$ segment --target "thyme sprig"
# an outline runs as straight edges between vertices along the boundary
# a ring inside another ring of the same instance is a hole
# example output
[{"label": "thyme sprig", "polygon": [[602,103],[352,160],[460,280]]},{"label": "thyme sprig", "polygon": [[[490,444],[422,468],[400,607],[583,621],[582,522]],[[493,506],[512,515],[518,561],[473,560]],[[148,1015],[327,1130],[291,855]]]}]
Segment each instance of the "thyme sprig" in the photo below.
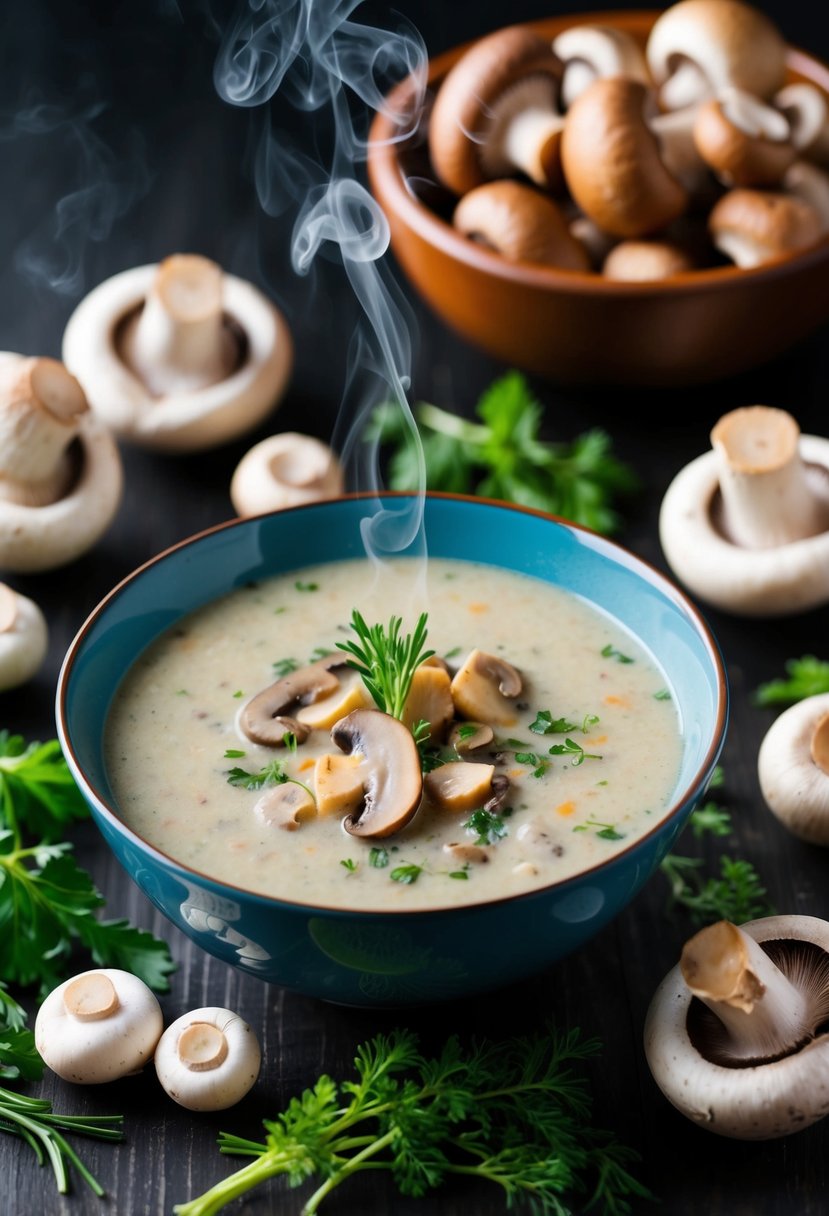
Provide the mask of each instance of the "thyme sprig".
[{"label": "thyme sprig", "polygon": [[352,613],[351,625],[358,639],[337,643],[338,648],[351,655],[348,665],[357,670],[377,706],[392,717],[402,718],[416,668],[436,652],[425,648],[427,633],[427,613],[421,614],[412,633],[401,637],[402,617],[392,616],[387,627],[380,624],[368,625],[360,612],[355,609]]}]

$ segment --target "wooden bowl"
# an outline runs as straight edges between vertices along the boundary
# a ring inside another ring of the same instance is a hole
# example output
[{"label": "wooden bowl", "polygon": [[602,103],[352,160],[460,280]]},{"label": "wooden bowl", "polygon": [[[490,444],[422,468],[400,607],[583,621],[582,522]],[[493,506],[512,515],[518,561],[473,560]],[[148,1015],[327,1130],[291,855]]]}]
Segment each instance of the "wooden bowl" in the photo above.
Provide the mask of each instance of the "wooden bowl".
[{"label": "wooden bowl", "polygon": [[[390,226],[392,252],[415,289],[448,326],[498,360],[564,383],[667,386],[710,381],[736,374],[771,359],[815,331],[829,316],[829,237],[807,250],[749,270],[727,265],[676,275],[656,283],[627,283],[608,280],[595,273],[563,271],[536,264],[513,262],[462,237],[449,222],[454,198],[430,183],[424,130],[403,141],[393,119],[379,112],[370,128],[367,166],[370,187]],[[615,26],[632,34],[644,45],[660,10],[584,14],[524,23],[549,40],[571,25],[592,22]],[[792,46],[787,59],[788,81],[809,81],[829,93],[829,65]],[[428,85],[432,94],[469,43],[440,55],[429,64]],[[405,112],[405,99],[412,96],[412,83],[406,79],[390,93],[390,114]],[[419,178],[417,193],[408,183]]]}]

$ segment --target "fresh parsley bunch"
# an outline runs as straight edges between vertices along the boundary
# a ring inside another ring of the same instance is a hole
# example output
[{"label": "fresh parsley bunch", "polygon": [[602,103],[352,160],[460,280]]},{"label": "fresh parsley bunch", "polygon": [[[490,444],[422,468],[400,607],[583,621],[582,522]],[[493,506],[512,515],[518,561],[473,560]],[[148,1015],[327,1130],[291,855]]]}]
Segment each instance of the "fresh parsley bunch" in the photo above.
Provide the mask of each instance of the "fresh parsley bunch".
[{"label": "fresh parsley bunch", "polygon": [[[512,370],[497,380],[481,396],[476,406],[477,424],[428,403],[419,403],[413,411],[422,444],[427,489],[480,495],[546,511],[608,535],[618,529],[619,518],[612,504],[615,497],[638,489],[639,481],[633,471],[612,455],[610,438],[602,429],[593,429],[576,438],[572,444],[553,443],[539,438],[543,410],[522,373]],[[411,491],[418,488],[419,455],[399,410],[381,406],[375,413],[366,436],[394,446],[387,469],[390,489]]]},{"label": "fresh parsley bunch", "polygon": [[778,678],[760,685],[754,695],[754,702],[757,706],[764,707],[793,704],[804,699],[829,692],[829,663],[812,655],[805,655],[799,658],[790,659],[785,664],[786,678]]},{"label": "fresh parsley bunch", "polygon": [[402,1194],[420,1198],[452,1176],[491,1181],[501,1188],[507,1207],[522,1199],[539,1216],[569,1216],[573,1200],[606,1216],[623,1216],[631,1211],[630,1197],[651,1198],[650,1192],[627,1171],[638,1155],[591,1125],[591,1102],[586,1082],[575,1069],[598,1050],[597,1041],[582,1039],[576,1029],[561,1035],[552,1026],[543,1033],[496,1042],[482,1039],[464,1047],[456,1036],[449,1038],[436,1058],[422,1056],[415,1034],[402,1030],[376,1037],[359,1047],[355,1061],[356,1079],[338,1083],[324,1074],[272,1120],[265,1120],[266,1139],[259,1143],[221,1132],[220,1152],[250,1158],[250,1162],[198,1198],[173,1208],[179,1216],[209,1216],[271,1178],[284,1175],[292,1188],[314,1180],[318,1185],[302,1207],[303,1216],[316,1214],[329,1193],[355,1173],[368,1170],[388,1172]]}]

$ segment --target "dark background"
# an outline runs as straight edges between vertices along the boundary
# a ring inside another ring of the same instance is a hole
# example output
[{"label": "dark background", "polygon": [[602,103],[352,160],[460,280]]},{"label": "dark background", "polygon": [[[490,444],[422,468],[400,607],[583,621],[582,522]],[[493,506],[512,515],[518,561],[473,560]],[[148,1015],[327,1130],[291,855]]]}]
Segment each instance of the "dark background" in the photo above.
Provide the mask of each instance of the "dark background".
[{"label": "dark background", "polygon": [[[0,349],[58,356],[64,324],[84,293],[114,272],[179,251],[201,252],[262,287],[284,310],[294,333],[297,357],[291,385],[277,414],[254,433],[215,451],[194,456],[163,456],[123,446],[125,497],[112,527],[93,551],[65,570],[8,580],[42,605],[52,630],[48,662],[24,689],[0,695],[0,725],[38,739],[54,736],[54,686],[65,649],[90,610],[119,579],[169,544],[233,515],[227,489],[236,463],[252,443],[275,430],[300,429],[328,439],[339,421],[350,339],[359,311],[337,263],[322,261],[309,279],[292,274],[287,255],[294,210],[267,215],[252,180],[262,114],[221,102],[212,79],[217,47],[236,7],[213,3],[3,3],[0,14]],[[482,1000],[396,1015],[327,1006],[238,975],[172,931],[114,863],[90,823],[72,835],[107,900],[107,916],[123,915],[167,938],[179,967],[170,994],[162,999],[167,1022],[197,1004],[233,1005],[259,1032],[266,1052],[261,1079],[245,1104],[224,1116],[191,1116],[161,1098],[152,1076],[85,1092],[48,1078],[37,1089],[65,1110],[124,1111],[128,1142],[116,1148],[91,1144],[85,1152],[111,1196],[103,1205],[76,1183],[72,1197],[58,1200],[49,1174],[12,1138],[0,1137],[0,1211],[6,1216],[45,1212],[160,1216],[230,1171],[214,1147],[219,1128],[257,1136],[260,1122],[324,1070],[343,1076],[359,1040],[402,1019],[433,1045],[453,1030],[496,1034],[538,1028],[549,1018],[600,1037],[607,1046],[593,1070],[597,1120],[643,1154],[639,1176],[652,1187],[666,1216],[705,1211],[731,1216],[815,1216],[826,1212],[828,1131],[823,1123],[785,1141],[756,1145],[725,1141],[692,1126],[667,1105],[650,1078],[640,1046],[644,1014],[655,987],[675,961],[691,926],[682,913],[668,914],[666,883],[658,874],[621,918],[579,954],[525,983]],[[661,498],[674,473],[708,446],[709,428],[729,408],[760,402],[790,410],[806,433],[826,433],[827,333],[824,329],[774,363],[730,381],[686,390],[576,390],[531,379],[545,407],[545,437],[564,441],[595,425],[608,430],[617,454],[640,472],[643,492],[625,507],[622,543],[665,570],[655,524]],[[747,621],[707,612],[726,659],[732,694],[732,716],[724,757],[725,786],[720,799],[733,813],[735,837],[704,853],[712,871],[719,851],[754,861],[778,910],[829,917],[827,854],[790,838],[763,806],[756,779],[756,749],[774,714],[751,706],[756,684],[781,673],[786,658],[823,649],[829,615],[823,608],[792,619]],[[480,390],[505,369],[447,331],[402,285],[412,310],[412,395],[469,415]],[[500,1194],[453,1186],[421,1203],[400,1200],[385,1179],[349,1182],[324,1208],[336,1216],[493,1214],[503,1210]],[[419,30],[430,55],[506,23],[551,15],[551,5],[523,0],[509,6],[465,3],[408,3],[397,10]],[[792,42],[829,59],[829,24],[822,5],[810,2],[761,4]],[[271,113],[278,146],[331,151],[325,116],[300,115],[277,96]],[[234,1211],[298,1213],[300,1200],[276,1183]],[[392,25],[391,11],[377,5],[360,7],[354,17]],[[265,199],[273,211],[278,181]],[[565,11],[591,11],[573,0]]]}]

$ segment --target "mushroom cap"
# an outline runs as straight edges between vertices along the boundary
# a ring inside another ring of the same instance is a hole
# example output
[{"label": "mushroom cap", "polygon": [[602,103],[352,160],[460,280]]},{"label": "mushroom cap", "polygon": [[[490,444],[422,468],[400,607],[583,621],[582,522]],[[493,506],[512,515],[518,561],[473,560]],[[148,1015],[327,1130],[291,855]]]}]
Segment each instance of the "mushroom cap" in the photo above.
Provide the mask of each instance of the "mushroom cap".
[{"label": "mushroom cap", "polygon": [[540,36],[521,26],[506,26],[476,41],[451,68],[438,89],[429,122],[429,149],[432,166],[442,183],[461,196],[488,179],[480,160],[480,145],[485,142],[493,104],[509,89],[530,76],[549,77],[555,100],[561,75],[561,64],[548,42]]},{"label": "mushroom cap", "polygon": [[741,267],[748,268],[786,256],[815,244],[822,236],[821,218],[811,204],[792,194],[743,188],[735,188],[724,195],[714,206],[709,214],[708,227],[713,244]]},{"label": "mushroom cap", "polygon": [[5,584],[0,583],[0,692],[20,686],[33,677],[43,664],[48,649],[49,633],[45,618],[39,606],[32,600],[16,592]]},{"label": "mushroom cap", "polygon": [[[688,1118],[708,1130],[726,1137],[749,1140],[764,1140],[792,1134],[816,1122],[829,1111],[829,1036],[818,1035],[792,1054],[769,1063],[738,1067],[725,1066],[708,1061],[689,1035],[689,1015],[693,999],[678,963],[659,985],[651,1001],[644,1025],[644,1049],[652,1076],[668,1100]],[[763,918],[743,924],[740,928],[758,942],[807,942],[829,955],[829,923],[816,917],[786,915]]]},{"label": "mushroom cap", "polygon": [[561,88],[562,102],[565,108],[569,107],[594,78],[619,75],[650,84],[650,75],[643,51],[638,41],[624,30],[601,24],[586,23],[569,26],[552,40],[552,49],[564,65]]},{"label": "mushroom cap", "polygon": [[621,281],[651,281],[664,279],[676,274],[689,272],[694,269],[695,263],[688,251],[678,244],[665,240],[626,240],[615,245],[604,261],[602,272],[605,277]]},{"label": "mushroom cap", "polygon": [[456,709],[460,715],[476,723],[481,722],[494,725],[512,725],[516,722],[515,699],[521,694],[523,683],[520,672],[505,660],[475,648],[469,654],[452,679],[451,692]]},{"label": "mushroom cap", "polygon": [[413,817],[420,804],[423,786],[420,758],[412,733],[402,722],[377,709],[356,709],[338,722],[331,732],[332,741],[345,753],[364,755],[363,776],[364,800],[359,811],[346,817],[342,824],[351,835],[384,838],[399,830]]},{"label": "mushroom cap", "polygon": [[[682,65],[692,64],[701,77],[704,92],[692,100],[699,100],[732,85],[767,99],[782,86],[785,76],[786,43],[776,25],[757,8],[740,0],[680,0],[663,11],[651,28],[646,47],[646,57],[653,79],[662,87]],[[670,88],[663,87],[661,96],[666,108],[674,108]],[[675,99],[690,102],[692,98]]]},{"label": "mushroom cap", "polygon": [[826,96],[817,86],[805,81],[789,84],[775,94],[773,104],[789,123],[791,141],[798,152],[806,158],[824,163],[829,162],[829,101]]},{"label": "mushroom cap", "polygon": [[63,982],[49,993],[38,1009],[34,1030],[36,1048],[50,1069],[65,1080],[85,1084],[103,1083],[137,1072],[151,1059],[163,1029],[163,1016],[158,1000],[150,988],[132,973],[112,968],[99,968],[78,974]]},{"label": "mushroom cap", "polygon": [[292,716],[292,712],[299,708],[316,702],[337,692],[339,688],[339,680],[329,669],[332,665],[344,665],[342,655],[335,655],[293,671],[273,683],[250,699],[239,711],[238,722],[241,731],[254,742],[273,747],[284,745],[286,733],[293,734],[298,742],[303,742],[310,732],[311,728]]},{"label": "mushroom cap", "polygon": [[796,149],[791,141],[789,124],[780,112],[741,90],[729,88],[699,105],[694,122],[693,137],[699,155],[717,174],[725,184],[738,186],[773,185],[779,182],[796,155]]},{"label": "mushroom cap", "polygon": [[137,445],[171,452],[204,450],[222,444],[259,425],[275,407],[285,388],[293,366],[293,340],[286,320],[272,302],[252,284],[230,274],[223,275],[223,306],[225,315],[243,335],[244,356],[236,370],[226,378],[200,389],[155,397],[118,354],[118,333],[126,319],[142,308],[155,281],[160,266],[149,264],[126,270],[101,283],[80,302],[70,317],[63,335],[63,359],[82,384],[93,412],[120,438]]},{"label": "mushroom cap", "polygon": [[620,77],[598,78],[575,102],[567,114],[561,145],[562,166],[568,187],[577,205],[604,231],[619,237],[637,237],[659,230],[681,215],[688,205],[688,192],[669,172],[661,159],[658,140],[648,126],[644,115],[649,90],[640,82]]},{"label": "mushroom cap", "polygon": [[818,744],[825,744],[827,720],[829,713],[829,693],[808,697],[784,710],[774,721],[764,737],[758,753],[758,776],[762,794],[769,809],[784,826],[801,840],[817,845],[829,845],[829,772],[816,760],[814,739],[819,726]]},{"label": "mushroom cap", "polygon": [[[0,567],[13,572],[28,573],[53,569],[67,565],[92,548],[109,526],[120,504],[123,490],[123,467],[117,444],[107,427],[89,409],[76,414],[76,471],[67,492],[54,501],[39,506],[0,500]],[[0,365],[8,366],[10,361],[25,362],[25,357],[13,352],[0,352]]]},{"label": "mushroom cap", "polygon": [[344,474],[338,458],[330,447],[316,438],[295,432],[285,432],[267,437],[248,450],[238,463],[231,479],[230,497],[238,516],[247,516],[336,497],[344,491]]},{"label": "mushroom cap", "polygon": [[166,1093],[186,1109],[198,1111],[224,1110],[238,1103],[249,1091],[257,1080],[261,1066],[261,1048],[255,1032],[240,1016],[230,1009],[219,1007],[203,1007],[185,1013],[168,1026],[159,1040],[154,1057],[157,1076]]},{"label": "mushroom cap", "polygon": [[454,211],[453,226],[466,237],[496,251],[509,260],[542,263],[560,268],[587,272],[590,268],[589,259],[583,246],[572,234],[562,211],[553,200],[531,186],[507,178],[481,185],[469,191],[460,201]]},{"label": "mushroom cap", "polygon": [[[709,451],[693,460],[676,474],[662,499],[659,516],[659,535],[664,556],[676,576],[694,595],[726,612],[757,618],[792,615],[829,601],[829,531],[768,549],[747,549],[730,542],[715,525],[714,510],[719,494],[719,462],[717,452]],[[829,439],[800,434],[799,448],[806,472],[818,493],[823,492],[829,471]]]}]

